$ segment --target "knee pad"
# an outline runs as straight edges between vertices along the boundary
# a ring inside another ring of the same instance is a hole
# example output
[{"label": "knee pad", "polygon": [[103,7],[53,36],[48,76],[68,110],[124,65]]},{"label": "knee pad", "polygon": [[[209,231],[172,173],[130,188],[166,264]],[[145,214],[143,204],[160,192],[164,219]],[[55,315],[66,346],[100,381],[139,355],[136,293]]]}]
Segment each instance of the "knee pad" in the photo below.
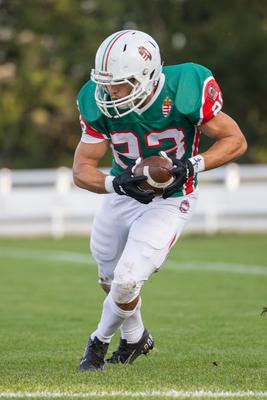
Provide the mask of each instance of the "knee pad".
[{"label": "knee pad", "polygon": [[123,274],[115,274],[114,279],[112,282],[111,287],[111,295],[115,303],[121,304],[125,304],[129,303],[133,300],[138,296],[140,291],[140,287],[137,283],[134,277],[130,271],[128,271]]}]

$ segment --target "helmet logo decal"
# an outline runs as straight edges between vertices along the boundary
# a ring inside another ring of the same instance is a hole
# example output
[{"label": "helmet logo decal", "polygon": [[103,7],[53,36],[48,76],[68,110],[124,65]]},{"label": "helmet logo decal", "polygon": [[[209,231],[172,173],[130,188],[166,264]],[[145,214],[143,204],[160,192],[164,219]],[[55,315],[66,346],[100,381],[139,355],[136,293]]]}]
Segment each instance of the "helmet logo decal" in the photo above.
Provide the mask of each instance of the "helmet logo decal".
[{"label": "helmet logo decal", "polygon": [[167,96],[164,100],[162,106],[162,112],[164,117],[168,117],[172,108],[173,104],[172,100]]},{"label": "helmet logo decal", "polygon": [[139,54],[141,55],[141,56],[145,61],[150,60],[152,59],[152,55],[151,54],[145,47],[142,46],[138,47]]}]

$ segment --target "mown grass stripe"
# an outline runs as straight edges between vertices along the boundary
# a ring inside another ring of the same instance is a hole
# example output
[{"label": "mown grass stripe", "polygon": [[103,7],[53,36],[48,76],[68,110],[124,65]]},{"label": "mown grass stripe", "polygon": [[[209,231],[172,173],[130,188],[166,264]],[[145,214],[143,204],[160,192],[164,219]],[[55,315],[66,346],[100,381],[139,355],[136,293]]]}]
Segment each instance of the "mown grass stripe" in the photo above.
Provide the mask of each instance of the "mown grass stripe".
[{"label": "mown grass stripe", "polygon": [[83,392],[80,393],[76,392],[59,392],[61,391],[53,392],[46,391],[34,392],[0,392],[0,398],[91,398],[95,397],[100,398],[149,398],[153,397],[160,398],[209,398],[215,399],[224,398],[267,398],[267,392],[242,391],[236,392],[223,391],[217,392],[200,390],[198,391],[182,391],[170,390],[168,391],[155,391],[147,392],[149,391],[139,392]]}]

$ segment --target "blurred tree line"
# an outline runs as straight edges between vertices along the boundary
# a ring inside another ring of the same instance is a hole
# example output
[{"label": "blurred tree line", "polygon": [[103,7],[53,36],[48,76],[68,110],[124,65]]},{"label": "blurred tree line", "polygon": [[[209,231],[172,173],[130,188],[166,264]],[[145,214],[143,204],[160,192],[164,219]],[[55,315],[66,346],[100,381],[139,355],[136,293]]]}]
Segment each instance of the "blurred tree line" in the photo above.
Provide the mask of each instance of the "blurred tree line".
[{"label": "blurred tree line", "polygon": [[[242,162],[267,162],[267,108],[266,104],[267,84],[267,0],[226,0],[222,1],[206,0],[132,0],[0,0],[0,166],[15,168],[38,168],[64,165],[71,166],[74,150],[80,138],[80,130],[76,105],[76,94],[83,83],[89,79],[90,70],[93,66],[95,53],[99,45],[105,37],[115,31],[130,28],[143,30],[155,37],[161,47],[162,57],[166,65],[191,61],[205,65],[212,70],[223,91],[225,105],[224,110],[237,120],[249,141],[249,150]],[[108,156],[103,163],[110,163]]]}]

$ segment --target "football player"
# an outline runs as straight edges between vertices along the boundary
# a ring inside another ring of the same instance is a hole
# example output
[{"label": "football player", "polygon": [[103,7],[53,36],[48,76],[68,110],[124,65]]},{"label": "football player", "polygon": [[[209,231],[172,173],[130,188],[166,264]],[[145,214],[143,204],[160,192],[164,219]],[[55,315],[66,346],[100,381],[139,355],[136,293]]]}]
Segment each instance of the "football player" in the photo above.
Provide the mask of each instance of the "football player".
[{"label": "football player", "polygon": [[[144,326],[141,314],[141,289],[152,273],[161,268],[171,248],[175,244],[192,215],[197,198],[197,175],[203,171],[213,169],[239,157],[246,151],[246,141],[236,122],[232,118],[221,111],[223,102],[221,91],[210,70],[198,64],[190,63],[162,67],[159,47],[153,38],[147,34],[136,30],[124,30],[107,37],[96,52],[95,67],[91,72],[91,80],[84,84],[79,93],[78,98],[82,136],[75,153],[73,169],[74,181],[77,186],[96,193],[107,193],[94,221],[91,238],[91,251],[98,265],[100,285],[107,294],[103,304],[102,313],[98,326],[90,335],[79,367],[82,372],[103,369],[105,363],[131,363],[139,356],[147,353],[154,347],[154,339]],[[163,196],[155,196],[154,191],[143,191],[138,188],[138,181],[146,180],[145,176],[133,177],[133,166],[140,157],[145,158],[159,154],[170,157],[173,163],[172,172],[175,179],[163,192]],[[98,169],[99,162],[110,147],[114,156],[110,174],[106,175]],[[119,346],[109,359],[105,360],[110,341],[119,328],[121,336]],[[215,140],[208,150],[199,155],[198,148],[201,133]]]}]

